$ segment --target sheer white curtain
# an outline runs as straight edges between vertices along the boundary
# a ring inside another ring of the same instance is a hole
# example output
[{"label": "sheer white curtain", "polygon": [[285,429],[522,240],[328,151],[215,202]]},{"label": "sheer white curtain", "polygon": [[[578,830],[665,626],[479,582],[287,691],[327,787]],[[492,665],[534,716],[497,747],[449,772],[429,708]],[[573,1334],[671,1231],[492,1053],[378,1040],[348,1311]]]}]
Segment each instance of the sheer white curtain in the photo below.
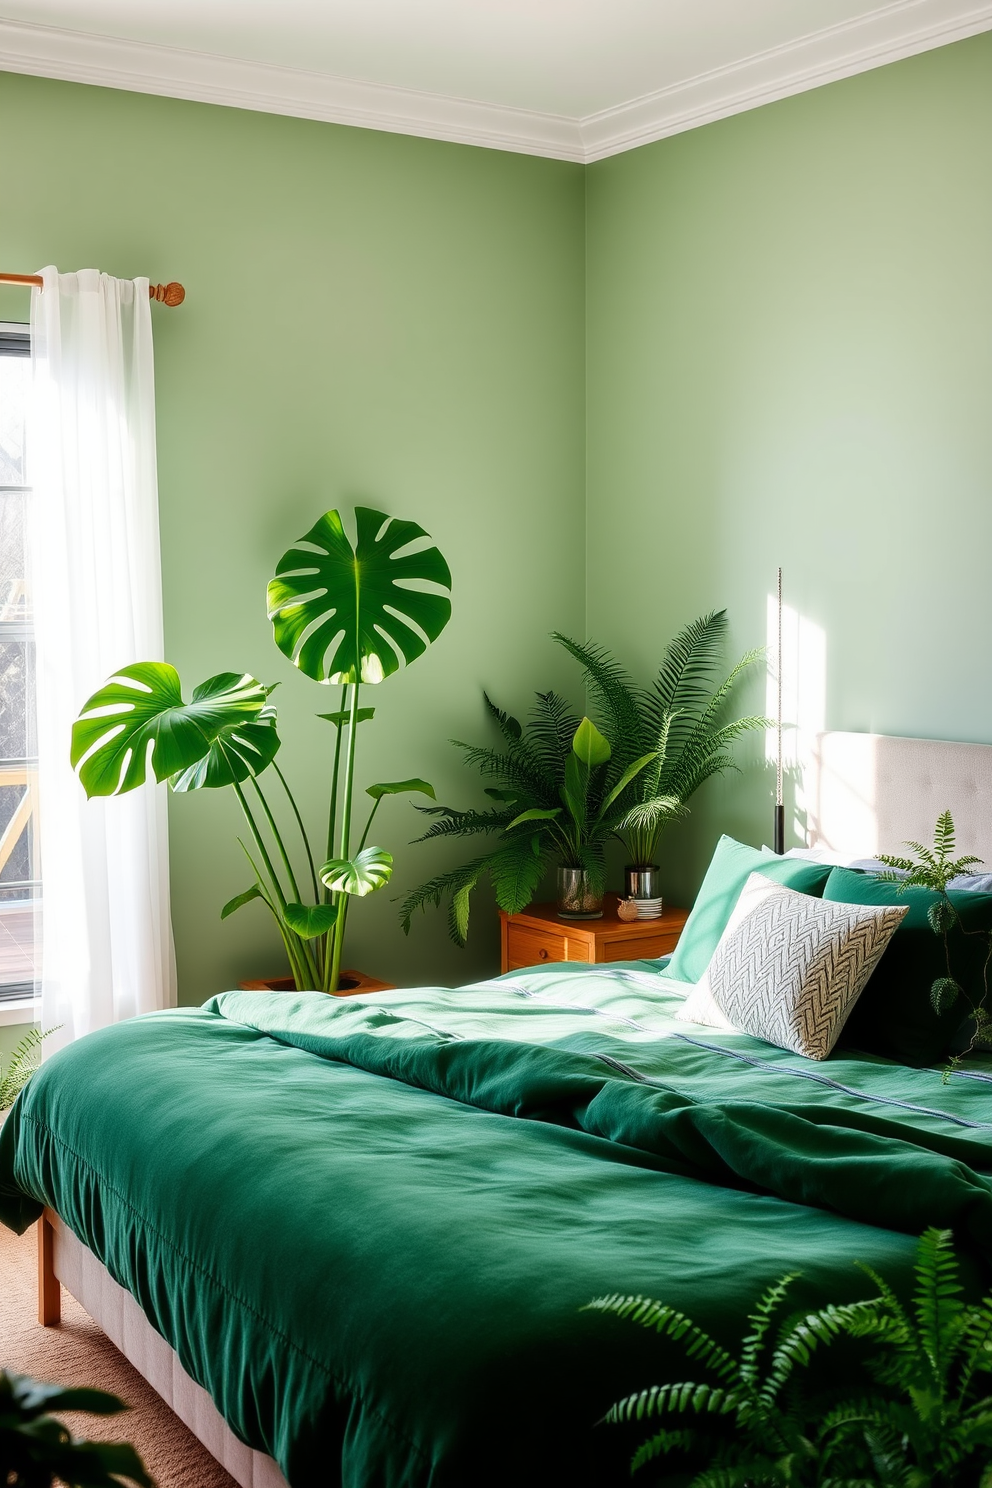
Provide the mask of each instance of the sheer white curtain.
[{"label": "sheer white curtain", "polygon": [[43,1027],[61,1026],[47,1050],[114,1021],[176,1003],[170,917],[165,791],[150,786],[118,798],[88,801],[69,764],[70,727],[83,702],[116,668],[135,660],[163,660],[163,641],[151,321],[147,280],[122,281],[91,269],[68,275],[47,267],[42,290],[32,290],[31,325],[34,395],[30,431],[34,478],[34,519],[31,546],[36,639],[41,869],[43,883],[41,1005]]}]

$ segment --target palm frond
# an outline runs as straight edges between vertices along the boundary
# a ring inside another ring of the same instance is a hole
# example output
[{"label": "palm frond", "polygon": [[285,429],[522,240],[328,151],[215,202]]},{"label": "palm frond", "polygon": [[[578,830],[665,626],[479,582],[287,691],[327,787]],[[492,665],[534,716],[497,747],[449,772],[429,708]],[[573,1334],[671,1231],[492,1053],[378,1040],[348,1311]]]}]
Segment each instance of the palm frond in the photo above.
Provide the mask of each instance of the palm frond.
[{"label": "palm frond", "polygon": [[504,831],[519,809],[514,805],[486,811],[471,809],[463,811],[447,807],[414,807],[423,814],[435,817],[427,831],[411,841],[418,843],[434,839]]},{"label": "palm frond", "polygon": [[722,660],[728,628],[727,611],[723,609],[711,612],[693,621],[677,634],[668,646],[664,659],[645,699],[645,714],[656,728],[663,715],[679,709],[695,714],[704,706],[710,693],[712,676]]},{"label": "palm frond", "polygon": [[644,725],[632,681],[626,670],[607,649],[591,642],[581,644],[558,632],[554,632],[552,638],[572,655],[583,669],[587,685],[594,697],[610,739],[619,773],[634,759],[651,747],[644,737]]},{"label": "palm frond", "polygon": [[43,1031],[32,1027],[12,1050],[5,1069],[0,1064],[0,1113],[8,1108],[36,1071],[37,1065],[32,1056],[41,1046],[44,1040],[54,1029]]},{"label": "palm frond", "polygon": [[528,733],[533,750],[550,776],[555,779],[559,778],[572,747],[572,741],[580,722],[564,699],[552,691],[536,694],[537,702],[531,713],[531,720]]}]

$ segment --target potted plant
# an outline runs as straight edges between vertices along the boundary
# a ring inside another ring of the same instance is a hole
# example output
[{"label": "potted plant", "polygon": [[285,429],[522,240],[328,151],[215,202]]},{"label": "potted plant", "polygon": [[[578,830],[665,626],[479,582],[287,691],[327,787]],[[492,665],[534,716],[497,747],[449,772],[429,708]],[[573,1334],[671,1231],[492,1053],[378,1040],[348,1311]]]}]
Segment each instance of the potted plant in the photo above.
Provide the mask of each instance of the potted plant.
[{"label": "potted plant", "polygon": [[[633,1454],[631,1473],[649,1465],[695,1488],[992,1488],[992,1296],[965,1304],[950,1232],[929,1228],[919,1240],[911,1305],[905,1307],[888,1284],[870,1266],[860,1266],[877,1286],[877,1297],[781,1316],[797,1272],[768,1287],[751,1316],[737,1357],[676,1309],[642,1296],[611,1295],[595,1299],[587,1309],[631,1321],[665,1339],[681,1342],[688,1358],[709,1377],[703,1380],[657,1383],[612,1404],[604,1419],[608,1424],[649,1423],[651,1433]],[[831,1387],[811,1383],[811,1363],[844,1335],[862,1342],[864,1364],[852,1377],[849,1362]]]},{"label": "potted plant", "polygon": [[490,877],[499,907],[511,914],[526,908],[549,866],[559,862],[559,915],[600,913],[605,879],[605,846],[611,835],[621,838],[628,852],[627,895],[639,899],[657,899],[657,842],[668,823],[686,814],[688,800],[707,778],[735,766],[729,748],[741,734],[768,724],[761,716],[726,721],[725,712],[736,683],[761,652],[749,652],[715,688],[711,680],[721,658],[726,632],[726,611],[703,616],[682,630],[671,643],[650,687],[638,687],[612,655],[593,643],[582,645],[557,632],[553,638],[581,663],[601,728],[587,718],[578,720],[557,693],[538,693],[532,722],[525,727],[484,698],[501,738],[501,749],[454,742],[464,752],[467,763],[498,784],[485,788],[494,805],[481,811],[444,806],[417,808],[436,818],[421,840],[488,835],[499,839],[479,857],[428,880],[405,899],[400,915],[408,933],[414,912],[450,899],[449,931],[457,945],[466,941],[471,891],[485,874]]},{"label": "potted plant", "polygon": [[[280,746],[271,686],[243,673],[222,673],[198,685],[186,703],[177,671],[167,663],[139,662],[122,668],[86,702],[73,728],[71,758],[88,797],[118,795],[144,784],[147,770],[179,792],[230,786],[243,812],[248,840],[242,842],[255,882],[222,907],[222,919],[253,900],[262,900],[276,921],[297,990],[339,991],[349,903],[382,887],[392,875],[392,854],[369,841],[372,824],[383,798],[412,791],[434,798],[433,788],[420,778],[383,782],[366,788],[372,804],[360,832],[354,820],[358,726],[373,718],[374,708],[359,706],[362,685],[377,685],[422,654],[450,619],[451,575],[446,561],[421,526],[366,507],[355,507],[356,541],[352,545],[338,511],[327,511],[280,560],[268,588],[268,612],[277,646],[305,675],[322,684],[341,686],[337,710],[317,715],[333,728],[325,852],[316,851],[291,788],[275,759]],[[273,809],[272,790],[284,795],[298,843],[295,862]],[[265,791],[259,778],[269,770],[277,783]]]},{"label": "potted plant", "polygon": [[651,686],[639,687],[612,653],[593,643],[581,644],[557,632],[554,637],[581,665],[585,687],[595,700],[600,725],[610,742],[618,771],[648,751],[654,751],[650,765],[631,779],[622,801],[626,809],[617,832],[626,849],[625,886],[629,898],[653,900],[660,897],[658,843],[668,824],[685,814],[686,804],[707,778],[737,767],[728,749],[746,731],[768,727],[768,720],[758,715],[727,720],[725,716],[731,697],[745,671],[763,654],[758,650],[749,651],[723,680],[714,685],[725,649],[728,614],[723,610],[704,615],[681,630],[670,644]]},{"label": "potted plant", "polygon": [[129,1409],[120,1399],[101,1390],[46,1384],[26,1376],[0,1371],[0,1471],[3,1483],[11,1488],[49,1488],[58,1483],[64,1488],[123,1488],[126,1482],[142,1488],[155,1488],[136,1449],[129,1444],[86,1440],[75,1437],[50,1411],[83,1412],[106,1417]]},{"label": "potted plant", "polygon": [[524,727],[485,696],[485,704],[503,739],[502,751],[453,741],[465,752],[466,761],[498,784],[485,788],[495,805],[484,811],[439,807],[421,808],[437,818],[422,839],[498,833],[498,842],[482,855],[423,884],[405,900],[401,912],[403,927],[408,934],[414,911],[450,898],[449,930],[456,944],[464,945],[467,934],[470,894],[482,876],[489,875],[500,907],[513,914],[526,906],[548,868],[558,864],[559,914],[564,918],[593,918],[601,915],[605,878],[605,843],[621,825],[626,809],[620,804],[628,786],[655,758],[652,752],[628,763],[617,777],[610,744],[588,717],[576,718],[558,694],[538,692],[533,720]]}]

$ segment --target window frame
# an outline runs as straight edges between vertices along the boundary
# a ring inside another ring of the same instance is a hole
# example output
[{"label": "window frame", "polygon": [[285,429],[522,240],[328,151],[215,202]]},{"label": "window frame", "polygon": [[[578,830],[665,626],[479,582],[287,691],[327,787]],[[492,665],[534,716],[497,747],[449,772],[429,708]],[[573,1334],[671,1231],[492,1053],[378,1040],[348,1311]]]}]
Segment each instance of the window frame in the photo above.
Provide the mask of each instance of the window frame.
[{"label": "window frame", "polygon": [[[24,1014],[34,1008],[38,984],[33,980],[29,983],[5,983],[0,986],[0,1026],[24,1023]],[[26,324],[15,322],[0,322],[0,356],[30,357],[30,331]],[[11,621],[0,618],[0,641],[28,643],[34,638],[34,627],[30,621],[19,620]],[[42,881],[40,877],[4,884],[3,888],[21,888],[33,891],[25,903],[36,914],[42,898]],[[33,489],[29,481],[19,485],[0,485],[0,495],[20,494],[30,497]],[[2,764],[8,767],[22,767],[26,772],[37,765],[37,759],[26,755],[24,759],[4,758]],[[6,987],[14,989],[11,995],[3,996]],[[31,865],[37,872],[36,862]]]}]

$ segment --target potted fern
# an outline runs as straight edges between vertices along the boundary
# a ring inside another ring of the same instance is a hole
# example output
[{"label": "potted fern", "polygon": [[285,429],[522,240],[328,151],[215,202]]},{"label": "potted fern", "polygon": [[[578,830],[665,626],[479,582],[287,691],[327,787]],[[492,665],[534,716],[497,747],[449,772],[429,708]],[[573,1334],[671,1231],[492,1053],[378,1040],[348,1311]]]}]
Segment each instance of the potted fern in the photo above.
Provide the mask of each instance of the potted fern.
[{"label": "potted fern", "polygon": [[[253,874],[253,883],[222,907],[222,919],[254,900],[261,900],[276,921],[297,990],[343,991],[342,956],[349,904],[381,888],[392,876],[392,855],[369,840],[373,821],[384,798],[413,791],[434,798],[433,787],[419,777],[388,781],[367,787],[372,806],[360,831],[355,821],[356,757],[359,727],[373,718],[374,708],[360,706],[362,686],[377,685],[424,653],[450,619],[451,576],[447,563],[422,527],[370,508],[355,507],[356,539],[352,544],[338,510],[327,511],[280,559],[266,597],[276,645],[304,675],[323,685],[341,687],[336,710],[317,715],[333,729],[325,848],[305,824],[294,794],[275,758],[280,747],[276,711],[269,699],[274,688],[245,673],[221,673],[198,685],[186,702],[177,671],[165,662],[139,662],[123,667],[88,699],[73,727],[71,760],[88,797],[118,795],[143,785],[149,772],[177,792],[229,787],[236,795],[247,830],[240,842]],[[273,795],[282,796],[293,837],[278,822]],[[259,777],[270,771],[268,791]]]},{"label": "potted fern", "polygon": [[626,850],[625,887],[629,898],[654,900],[660,897],[658,849],[664,830],[684,813],[689,800],[706,780],[736,766],[729,749],[743,734],[769,725],[762,716],[725,717],[740,679],[762,654],[760,650],[749,651],[722,680],[717,681],[726,645],[728,623],[726,609],[701,616],[679,632],[669,645],[654,680],[646,687],[638,686],[613,654],[594,643],[581,644],[557,632],[554,637],[582,667],[584,687],[595,702],[598,721],[610,744],[618,774],[632,761],[651,751],[651,762],[630,781],[624,795],[625,812],[616,833]]},{"label": "potted fern", "polygon": [[[752,1313],[737,1357],[677,1310],[648,1298],[616,1295],[597,1298],[587,1308],[633,1322],[681,1345],[690,1359],[710,1377],[704,1381],[657,1384],[617,1401],[604,1417],[607,1423],[652,1422],[654,1431],[634,1452],[630,1471],[676,1457],[706,1464],[690,1476],[688,1488],[957,1488],[992,1488],[992,1295],[977,1304],[965,1305],[950,1233],[931,1228],[919,1239],[912,1304],[905,1308],[886,1281],[866,1265],[861,1267],[876,1285],[877,1297],[778,1319],[797,1274],[784,1277],[765,1292]],[[867,1350],[864,1378],[849,1378],[843,1388],[812,1387],[807,1371],[815,1355],[844,1336],[859,1340]]]},{"label": "potted fern", "polygon": [[466,943],[471,892],[488,875],[500,908],[512,914],[526,907],[547,871],[559,866],[559,915],[600,914],[606,874],[606,845],[612,836],[622,839],[629,855],[628,896],[654,899],[657,845],[668,823],[685,815],[689,799],[705,780],[735,766],[729,748],[744,732],[767,725],[759,716],[726,720],[725,715],[738,680],[760,653],[749,652],[722,682],[712,685],[726,638],[726,611],[701,617],[675,636],[650,687],[638,687],[614,656],[592,643],[582,645],[557,632],[552,638],[580,663],[598,719],[579,718],[556,692],[538,693],[530,721],[523,725],[485,697],[486,708],[499,737],[498,747],[452,741],[484,779],[491,804],[482,810],[442,806],[417,808],[434,819],[420,841],[464,837],[495,839],[479,855],[422,883],[403,903],[400,919],[408,934],[415,911],[449,902],[449,932],[457,945]]}]

